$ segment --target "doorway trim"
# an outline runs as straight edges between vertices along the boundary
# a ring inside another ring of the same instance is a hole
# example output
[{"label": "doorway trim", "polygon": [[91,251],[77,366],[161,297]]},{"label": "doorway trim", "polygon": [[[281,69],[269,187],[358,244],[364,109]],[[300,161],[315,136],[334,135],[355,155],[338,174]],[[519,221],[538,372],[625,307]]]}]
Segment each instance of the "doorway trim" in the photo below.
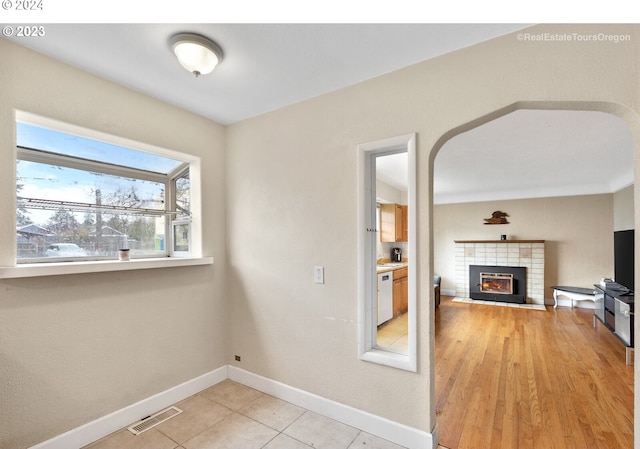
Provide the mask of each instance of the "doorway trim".
[{"label": "doorway trim", "polygon": [[[411,133],[381,140],[359,144],[358,149],[358,310],[358,353],[361,360],[389,366],[413,372],[417,372],[417,282],[417,231],[416,140],[416,133]],[[374,305],[374,298],[378,295],[373,290],[374,283],[377,283],[376,272],[375,171],[375,157],[406,150],[408,154],[408,206],[409,210],[408,241],[409,259],[413,259],[408,265],[408,346],[407,354],[395,352],[379,347],[376,342],[377,320],[374,313],[378,309]]]}]

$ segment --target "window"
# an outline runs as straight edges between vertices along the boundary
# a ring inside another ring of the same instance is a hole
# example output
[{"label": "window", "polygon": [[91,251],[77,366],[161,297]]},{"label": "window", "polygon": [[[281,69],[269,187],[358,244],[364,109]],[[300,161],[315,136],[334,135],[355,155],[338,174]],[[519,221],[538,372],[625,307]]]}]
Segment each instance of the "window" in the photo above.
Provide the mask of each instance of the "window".
[{"label": "window", "polygon": [[119,249],[129,249],[131,259],[169,256],[174,245],[171,222],[189,223],[191,219],[191,194],[189,161],[135,148],[135,144],[122,145],[110,142],[102,136],[99,140],[80,133],[62,131],[54,127],[37,125],[26,121],[17,121],[16,126],[17,147],[16,170],[16,221],[17,263],[118,259]]}]

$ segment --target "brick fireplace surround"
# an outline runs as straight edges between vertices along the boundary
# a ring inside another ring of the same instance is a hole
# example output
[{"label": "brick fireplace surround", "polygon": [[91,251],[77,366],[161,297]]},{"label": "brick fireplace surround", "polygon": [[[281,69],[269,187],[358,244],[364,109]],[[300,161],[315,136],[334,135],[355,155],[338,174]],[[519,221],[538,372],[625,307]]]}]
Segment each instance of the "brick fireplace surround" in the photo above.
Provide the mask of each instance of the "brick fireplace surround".
[{"label": "brick fireplace surround", "polygon": [[456,289],[456,296],[462,298],[469,298],[469,265],[515,266],[520,267],[526,267],[527,285],[526,291],[527,295],[526,302],[532,304],[544,304],[544,240],[455,240]]}]

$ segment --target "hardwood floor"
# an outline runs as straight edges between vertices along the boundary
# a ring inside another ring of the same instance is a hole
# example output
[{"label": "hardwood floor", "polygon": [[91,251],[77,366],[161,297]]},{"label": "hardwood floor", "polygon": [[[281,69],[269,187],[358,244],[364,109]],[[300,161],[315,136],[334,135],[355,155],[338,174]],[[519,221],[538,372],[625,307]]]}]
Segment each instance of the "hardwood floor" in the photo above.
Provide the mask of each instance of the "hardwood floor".
[{"label": "hardwood floor", "polygon": [[633,448],[633,366],[626,366],[624,345],[600,323],[593,328],[593,310],[563,307],[541,311],[475,304],[453,303],[450,297],[442,297],[442,302],[436,313],[435,358],[436,384],[436,411],[441,445],[451,449],[544,449],[549,448],[584,449],[591,448],[614,449]]}]

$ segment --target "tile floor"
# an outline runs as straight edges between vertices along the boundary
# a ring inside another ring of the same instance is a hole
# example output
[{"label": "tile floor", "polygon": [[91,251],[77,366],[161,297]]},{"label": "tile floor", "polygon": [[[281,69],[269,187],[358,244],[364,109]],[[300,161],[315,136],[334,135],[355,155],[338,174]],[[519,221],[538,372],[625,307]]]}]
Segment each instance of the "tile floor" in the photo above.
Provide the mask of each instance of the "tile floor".
[{"label": "tile floor", "polygon": [[85,449],[237,449],[351,449],[358,448],[379,449],[402,449],[402,447],[354,428],[230,380],[226,380],[174,405],[184,412],[136,436],[125,428],[86,446]]},{"label": "tile floor", "polygon": [[377,334],[377,343],[379,346],[391,348],[406,352],[408,349],[408,328],[407,313],[406,313],[396,318],[392,319],[378,327]]}]

